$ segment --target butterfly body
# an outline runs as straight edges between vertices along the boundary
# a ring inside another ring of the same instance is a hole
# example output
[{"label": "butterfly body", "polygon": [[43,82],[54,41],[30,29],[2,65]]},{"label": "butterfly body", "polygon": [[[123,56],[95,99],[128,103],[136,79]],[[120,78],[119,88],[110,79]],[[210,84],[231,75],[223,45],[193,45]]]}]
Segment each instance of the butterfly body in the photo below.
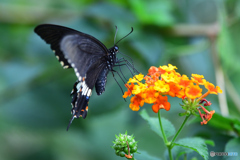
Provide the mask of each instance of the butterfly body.
[{"label": "butterfly body", "polygon": [[114,71],[113,68],[117,61],[116,54],[119,48],[115,44],[112,48],[108,49],[98,40],[90,35],[62,26],[48,24],[44,24],[36,27],[34,31],[47,43],[51,45],[51,49],[52,49],[63,68],[73,68],[78,79],[74,84],[73,89],[71,93],[72,99],[72,108],[71,112],[73,116],[71,121],[75,118],[81,117],[86,118],[88,109],[88,104],[94,85],[98,95],[100,95],[105,91],[105,87],[107,80],[107,75],[110,71]]}]

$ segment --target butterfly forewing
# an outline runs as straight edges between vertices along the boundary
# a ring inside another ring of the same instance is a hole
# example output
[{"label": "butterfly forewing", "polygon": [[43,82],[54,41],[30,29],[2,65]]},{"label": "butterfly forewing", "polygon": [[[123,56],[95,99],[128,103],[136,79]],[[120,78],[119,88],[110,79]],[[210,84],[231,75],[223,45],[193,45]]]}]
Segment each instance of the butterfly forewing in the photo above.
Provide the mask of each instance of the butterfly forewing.
[{"label": "butterfly forewing", "polygon": [[[62,50],[65,57],[74,69],[76,74],[76,75],[80,81],[84,76],[86,79],[86,73],[93,64],[97,61],[98,61],[107,54],[107,50],[101,46],[97,44],[96,43],[95,41],[88,38],[82,35],[76,34],[74,35],[68,35],[63,38],[60,43],[61,50]],[[102,64],[105,61],[101,61]],[[95,68],[91,69],[94,70],[94,69]]]},{"label": "butterfly forewing", "polygon": [[[63,50],[60,48],[65,46],[59,46],[61,45],[61,41],[67,36],[72,35],[79,36],[75,38],[79,39],[79,43],[83,43],[81,45],[76,47],[80,47],[82,52],[92,54],[101,54],[99,55],[107,54],[107,48],[98,40],[90,35],[77,31],[73,29],[61,26],[49,24],[44,24],[37,26],[34,30],[40,37],[46,41],[46,43],[50,44],[52,49],[56,56],[59,61],[64,68],[69,68],[73,67],[71,65],[65,57],[66,56]],[[91,50],[88,50],[88,47],[90,46],[92,45],[94,46],[89,48]],[[97,48],[99,50],[93,50]],[[80,55],[78,56],[81,56],[81,52]],[[90,41],[90,43],[87,42]]]},{"label": "butterfly forewing", "polygon": [[55,54],[55,55],[61,64],[64,68],[71,68],[71,66],[65,58],[63,53],[60,49],[60,42],[65,35],[69,34],[73,34],[77,32],[78,31],[73,30],[69,28],[53,25],[39,25],[34,29],[35,33],[36,33],[49,44],[51,45],[51,48]]}]

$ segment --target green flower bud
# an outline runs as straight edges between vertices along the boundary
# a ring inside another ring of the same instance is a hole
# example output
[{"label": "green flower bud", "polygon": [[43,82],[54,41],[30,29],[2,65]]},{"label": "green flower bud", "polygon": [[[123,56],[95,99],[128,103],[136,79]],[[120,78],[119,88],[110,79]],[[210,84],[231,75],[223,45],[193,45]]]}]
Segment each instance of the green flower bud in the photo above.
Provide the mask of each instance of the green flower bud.
[{"label": "green flower bud", "polygon": [[124,151],[120,151],[119,153],[120,157],[125,157],[125,152]]},{"label": "green flower bud", "polygon": [[125,147],[124,150],[125,153],[128,154],[128,147]]},{"label": "green flower bud", "polygon": [[137,150],[137,146],[135,146],[130,149],[130,153],[135,153]]},{"label": "green flower bud", "polygon": [[115,154],[118,156],[120,156],[119,150],[115,150]]}]

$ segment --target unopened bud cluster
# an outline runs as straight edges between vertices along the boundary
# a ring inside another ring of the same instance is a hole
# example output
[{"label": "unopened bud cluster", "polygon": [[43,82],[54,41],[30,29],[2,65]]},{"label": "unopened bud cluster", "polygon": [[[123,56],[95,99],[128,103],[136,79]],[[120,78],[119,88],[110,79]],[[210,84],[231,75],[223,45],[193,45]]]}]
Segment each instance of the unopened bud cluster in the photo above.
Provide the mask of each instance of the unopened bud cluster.
[{"label": "unopened bud cluster", "polygon": [[126,157],[128,159],[134,160],[133,155],[137,150],[137,141],[134,140],[134,136],[132,135],[127,135],[127,131],[125,134],[121,134],[121,132],[118,137],[116,134],[116,138],[114,142],[113,140],[114,145],[111,147],[115,149],[115,154],[118,156],[122,157]]}]

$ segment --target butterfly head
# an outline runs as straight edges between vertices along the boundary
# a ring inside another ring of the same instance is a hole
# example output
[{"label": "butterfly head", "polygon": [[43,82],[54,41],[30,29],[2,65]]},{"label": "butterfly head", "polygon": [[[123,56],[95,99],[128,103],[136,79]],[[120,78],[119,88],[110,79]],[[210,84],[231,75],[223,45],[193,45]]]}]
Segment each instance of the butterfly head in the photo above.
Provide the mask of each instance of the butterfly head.
[{"label": "butterfly head", "polygon": [[118,53],[119,49],[120,48],[116,45],[114,45],[114,46],[108,49],[108,50],[111,56],[112,54],[112,56],[117,54],[115,53]]},{"label": "butterfly head", "polygon": [[114,53],[117,53],[119,49],[119,48],[116,44],[113,48]]}]

